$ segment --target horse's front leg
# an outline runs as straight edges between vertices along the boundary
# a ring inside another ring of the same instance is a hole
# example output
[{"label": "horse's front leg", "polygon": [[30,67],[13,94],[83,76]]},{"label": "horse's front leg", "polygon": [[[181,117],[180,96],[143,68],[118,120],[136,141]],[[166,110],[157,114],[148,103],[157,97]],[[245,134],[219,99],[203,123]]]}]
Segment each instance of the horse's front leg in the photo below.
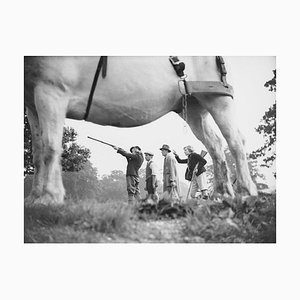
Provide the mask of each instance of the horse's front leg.
[{"label": "horse's front leg", "polygon": [[237,126],[236,113],[234,106],[234,101],[232,98],[225,96],[211,96],[201,99],[201,105],[207,109],[210,113],[214,119],[220,130],[227,142],[232,155],[236,162],[237,180],[239,193],[253,196],[257,196],[257,189],[251,178],[248,166],[248,163],[244,146],[244,142],[241,134]]},{"label": "horse's front leg", "polygon": [[230,179],[230,172],[226,162],[224,151],[223,142],[221,138],[211,125],[213,121],[206,110],[196,101],[191,99],[188,104],[187,121],[191,129],[197,138],[203,143],[210,155],[213,161],[214,173],[214,197],[218,197],[219,195],[223,195],[234,196],[234,193]]},{"label": "horse's front leg", "polygon": [[62,183],[61,166],[62,138],[64,121],[68,102],[64,91],[54,85],[41,82],[35,87],[35,103],[39,118],[39,122],[41,127],[43,148],[44,178],[44,182],[42,194],[39,199],[39,202],[43,204],[62,204],[64,200],[65,191]]}]

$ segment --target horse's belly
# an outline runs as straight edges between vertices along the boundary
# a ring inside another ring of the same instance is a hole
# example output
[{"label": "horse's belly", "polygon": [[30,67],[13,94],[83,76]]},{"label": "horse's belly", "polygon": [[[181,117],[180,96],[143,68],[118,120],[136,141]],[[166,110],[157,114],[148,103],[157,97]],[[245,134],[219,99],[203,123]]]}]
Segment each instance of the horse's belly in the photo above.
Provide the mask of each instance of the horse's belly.
[{"label": "horse's belly", "polygon": [[92,106],[87,120],[97,124],[121,127],[129,127],[140,126],[151,122],[170,112],[176,103],[174,98],[170,98],[166,97],[163,99],[158,97],[154,99],[148,98],[150,99],[122,99],[119,101],[109,101],[109,99],[101,101],[97,99]]},{"label": "horse's belly", "polygon": [[[167,113],[177,108],[180,97],[178,86],[178,77],[172,67],[167,57],[109,57],[107,75],[104,79],[100,76],[98,80],[89,114],[88,121],[103,125],[109,125],[121,127],[128,127],[146,124],[155,120]],[[82,119],[86,109],[92,80],[94,74],[94,69],[91,62],[87,64],[85,59],[83,65],[79,68],[87,71],[81,71],[77,81],[72,90],[72,98],[69,104],[67,116],[68,118]],[[194,58],[185,58],[191,79],[196,79],[196,72],[193,67]],[[93,72],[88,72],[91,68]]]},{"label": "horse's belly", "polygon": [[[129,67],[125,65],[121,69],[118,64],[111,62],[109,66],[108,73],[106,78],[99,78],[90,109],[89,114],[88,121],[103,125],[108,125],[122,127],[128,127],[144,125],[155,120],[174,109],[177,105],[180,95],[177,84],[178,79],[172,70],[164,66],[164,68],[157,68],[157,65],[145,67],[136,65],[130,73]],[[81,118],[77,112],[82,111],[84,105],[87,105],[87,96],[82,95],[81,101],[74,98],[70,101],[68,117],[73,118]],[[75,95],[83,92],[79,89],[73,93]],[[85,87],[85,95],[89,95],[89,90]]]}]

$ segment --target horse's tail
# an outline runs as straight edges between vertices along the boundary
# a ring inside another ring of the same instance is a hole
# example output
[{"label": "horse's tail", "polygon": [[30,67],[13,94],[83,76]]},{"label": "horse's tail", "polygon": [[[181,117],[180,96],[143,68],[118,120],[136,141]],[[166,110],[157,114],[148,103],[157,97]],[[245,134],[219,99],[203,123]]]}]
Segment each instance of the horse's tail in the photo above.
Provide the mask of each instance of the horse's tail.
[{"label": "horse's tail", "polygon": [[34,88],[36,84],[37,80],[40,76],[40,66],[38,57],[29,56],[25,56],[24,59],[24,100],[25,106],[30,107],[34,106]]},{"label": "horse's tail", "polygon": [[29,56],[25,56],[24,59],[24,75],[25,85],[32,84],[36,82],[37,78],[41,77],[40,76],[40,61],[39,57]]}]

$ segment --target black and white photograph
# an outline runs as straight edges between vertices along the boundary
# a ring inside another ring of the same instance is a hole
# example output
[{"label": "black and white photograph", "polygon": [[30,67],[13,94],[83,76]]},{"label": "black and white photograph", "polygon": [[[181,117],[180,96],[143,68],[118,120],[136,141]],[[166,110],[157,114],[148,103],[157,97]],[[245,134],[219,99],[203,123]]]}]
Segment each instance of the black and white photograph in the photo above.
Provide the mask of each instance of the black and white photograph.
[{"label": "black and white photograph", "polygon": [[24,243],[258,243],[276,243],[276,56],[225,57],[219,56],[156,56],[44,57],[26,56],[24,60],[25,105],[24,120],[24,166],[25,220]]}]

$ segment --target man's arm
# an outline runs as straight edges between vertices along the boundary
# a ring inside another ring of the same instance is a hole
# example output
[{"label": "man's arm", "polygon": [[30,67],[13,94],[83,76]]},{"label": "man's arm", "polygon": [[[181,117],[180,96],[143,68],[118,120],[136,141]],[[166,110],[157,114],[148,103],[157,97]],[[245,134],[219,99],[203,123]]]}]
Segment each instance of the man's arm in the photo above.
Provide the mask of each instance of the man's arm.
[{"label": "man's arm", "polygon": [[136,158],[136,154],[135,154],[128,152],[121,148],[115,147],[113,148],[118,151],[116,152],[126,157],[127,158]]},{"label": "man's arm", "polygon": [[178,155],[174,150],[173,152],[175,156],[175,160],[176,158],[177,162],[183,164],[188,162],[188,160],[186,159],[180,159]]}]

